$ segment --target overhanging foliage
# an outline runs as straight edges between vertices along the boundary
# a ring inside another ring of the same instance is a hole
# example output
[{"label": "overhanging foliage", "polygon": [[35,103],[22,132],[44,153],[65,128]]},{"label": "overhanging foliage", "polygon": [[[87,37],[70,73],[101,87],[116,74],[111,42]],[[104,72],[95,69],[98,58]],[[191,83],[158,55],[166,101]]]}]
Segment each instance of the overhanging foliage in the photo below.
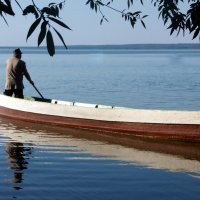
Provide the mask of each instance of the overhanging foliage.
[{"label": "overhanging foliage", "polygon": [[[26,40],[30,39],[29,38],[36,29],[40,28],[38,39],[38,48],[46,37],[46,43],[48,52],[51,57],[55,54],[55,46],[53,37],[53,33],[57,35],[63,44],[63,45],[67,50],[67,45],[66,45],[63,37],[55,27],[57,25],[68,30],[72,29],[62,21],[59,16],[61,9],[62,11],[67,1],[59,1],[59,3],[50,3],[46,6],[40,9],[36,4],[34,0],[32,0],[32,3],[24,8],[21,8],[20,1],[16,0],[0,0],[0,15],[7,25],[6,15],[14,16],[16,11],[13,11],[13,4],[16,3],[22,11],[24,16],[29,15],[33,15],[35,18],[28,31]],[[150,0],[154,7],[157,7],[159,15],[159,18],[161,18],[170,31],[170,34],[176,33],[178,35],[181,31],[184,35],[187,30],[191,34],[193,34],[193,39],[200,37],[200,0]],[[131,0],[127,0],[127,3],[122,10],[117,9],[112,6],[115,0],[86,0],[85,4],[101,16],[100,23],[101,25],[104,21],[109,22],[104,12],[104,8],[108,8],[114,11],[119,13],[124,20],[130,24],[133,29],[139,20],[142,25],[145,29],[146,27],[144,19],[149,16],[145,14],[143,15],[141,10],[133,10],[135,7],[135,1]],[[183,12],[180,5],[182,3],[187,4],[189,9]],[[140,3],[145,7],[143,0],[140,0]]]}]

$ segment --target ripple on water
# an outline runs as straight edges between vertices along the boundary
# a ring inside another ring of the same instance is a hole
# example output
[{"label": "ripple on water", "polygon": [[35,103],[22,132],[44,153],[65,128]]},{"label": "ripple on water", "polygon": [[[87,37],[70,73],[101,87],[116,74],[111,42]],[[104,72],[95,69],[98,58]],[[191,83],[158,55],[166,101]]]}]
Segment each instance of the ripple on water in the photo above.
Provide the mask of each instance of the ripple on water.
[{"label": "ripple on water", "polygon": [[[0,193],[2,199],[88,199],[97,199],[101,200],[112,199],[161,199],[195,199],[199,199],[200,169],[200,163],[198,159],[200,152],[199,147],[194,148],[195,145],[190,146],[184,145],[183,148],[178,144],[171,146],[163,144],[164,148],[173,149],[179,148],[188,150],[191,157],[190,159],[187,154],[175,155],[167,154],[164,152],[149,151],[154,144],[153,142],[143,144],[143,149],[117,144],[116,138],[110,143],[112,136],[91,132],[69,129],[64,130],[65,134],[57,128],[50,130],[50,127],[39,127],[36,125],[28,124],[25,129],[24,124],[15,122],[8,124],[0,122]],[[132,139],[131,143],[138,145],[141,141]],[[195,159],[191,158],[196,155]]]}]

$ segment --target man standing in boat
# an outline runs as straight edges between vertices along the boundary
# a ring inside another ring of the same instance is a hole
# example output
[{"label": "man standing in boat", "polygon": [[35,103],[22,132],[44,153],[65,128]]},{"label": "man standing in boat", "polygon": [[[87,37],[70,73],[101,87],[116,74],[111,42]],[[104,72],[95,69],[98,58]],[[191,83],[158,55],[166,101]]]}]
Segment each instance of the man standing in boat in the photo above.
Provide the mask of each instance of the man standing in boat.
[{"label": "man standing in boat", "polygon": [[22,59],[21,61],[22,54],[21,50],[18,48],[13,50],[13,56],[9,59],[7,60],[6,65],[6,78],[5,89],[4,94],[8,96],[12,96],[14,92],[15,97],[20,98],[24,98],[23,91],[24,87],[23,82],[23,74],[29,82],[33,85],[34,85],[34,83],[31,78],[27,70],[25,62]]}]

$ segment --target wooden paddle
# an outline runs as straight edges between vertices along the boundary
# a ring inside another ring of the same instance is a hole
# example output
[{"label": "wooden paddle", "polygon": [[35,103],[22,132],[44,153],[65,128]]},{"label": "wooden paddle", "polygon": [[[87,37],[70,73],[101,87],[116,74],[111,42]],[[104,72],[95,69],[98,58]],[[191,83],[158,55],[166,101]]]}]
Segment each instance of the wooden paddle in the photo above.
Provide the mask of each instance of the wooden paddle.
[{"label": "wooden paddle", "polygon": [[31,84],[35,89],[41,97],[43,100],[44,98],[40,92],[39,91],[34,84],[31,83]]}]

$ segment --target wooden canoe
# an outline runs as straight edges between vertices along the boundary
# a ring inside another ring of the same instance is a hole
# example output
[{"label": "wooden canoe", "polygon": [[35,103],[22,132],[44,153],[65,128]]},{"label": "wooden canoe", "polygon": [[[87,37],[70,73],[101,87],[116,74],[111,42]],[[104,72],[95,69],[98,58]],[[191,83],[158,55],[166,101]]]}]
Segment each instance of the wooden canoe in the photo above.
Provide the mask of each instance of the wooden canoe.
[{"label": "wooden canoe", "polygon": [[175,140],[194,141],[200,142],[200,110],[196,111],[159,110],[136,109],[121,107],[115,107],[103,105],[88,104],[84,103],[72,102],[49,99],[32,98],[28,99],[19,99],[12,97],[10,97],[0,94],[0,116],[25,121],[36,123],[54,125],[65,127],[70,127],[94,130],[109,132],[117,135],[117,133],[143,137],[169,139]]}]

